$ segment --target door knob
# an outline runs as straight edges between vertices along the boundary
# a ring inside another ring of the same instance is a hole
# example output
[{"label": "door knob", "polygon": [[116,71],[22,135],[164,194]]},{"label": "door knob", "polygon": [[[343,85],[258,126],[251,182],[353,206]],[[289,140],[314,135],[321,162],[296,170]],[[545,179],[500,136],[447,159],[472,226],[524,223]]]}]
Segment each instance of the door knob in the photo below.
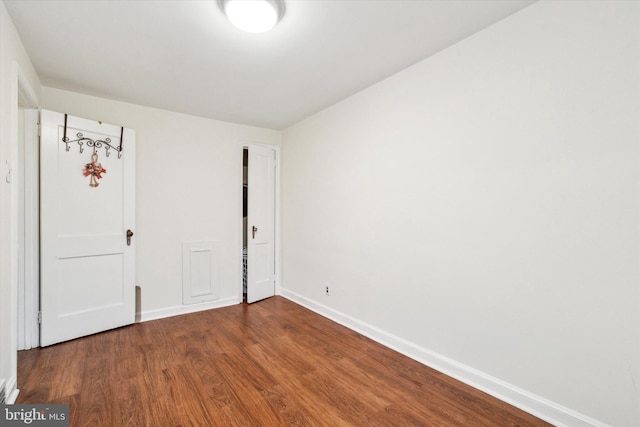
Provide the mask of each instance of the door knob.
[{"label": "door knob", "polygon": [[128,246],[132,245],[131,244],[131,237],[135,234],[131,231],[133,230],[128,229],[126,233],[127,245]]},{"label": "door knob", "polygon": [[258,230],[259,229],[255,226],[252,226],[252,238],[255,239],[255,235]]}]

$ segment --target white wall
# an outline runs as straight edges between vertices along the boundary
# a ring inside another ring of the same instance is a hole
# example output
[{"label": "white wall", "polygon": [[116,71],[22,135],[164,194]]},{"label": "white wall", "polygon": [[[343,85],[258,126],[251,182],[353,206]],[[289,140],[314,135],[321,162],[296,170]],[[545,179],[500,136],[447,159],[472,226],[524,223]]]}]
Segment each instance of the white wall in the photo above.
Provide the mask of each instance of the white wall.
[{"label": "white wall", "polygon": [[[617,426],[640,426],[639,144],[640,140],[640,3],[615,1],[541,2],[283,131],[282,153],[283,294],[430,360],[456,371],[459,377],[476,384],[480,378],[485,388],[558,423],[604,423]],[[323,294],[329,284],[330,296]]]},{"label": "white wall", "polygon": [[[7,379],[7,394],[10,400],[15,398],[17,360],[17,339],[16,335],[17,325],[17,222],[18,208],[17,204],[18,150],[18,84],[31,97],[33,102],[38,103],[40,94],[40,82],[26,53],[19,37],[2,1],[0,1],[0,379]],[[8,183],[6,178],[11,168],[12,183]]]},{"label": "white wall", "polygon": [[194,310],[192,306],[182,306],[182,241],[219,241],[221,287],[218,300],[204,306],[212,307],[241,301],[241,219],[242,159],[241,142],[249,141],[280,146],[281,132],[201,118],[44,87],[43,92],[43,108],[135,129],[137,138],[136,165],[136,245],[137,283],[141,288],[141,304],[142,318],[147,319]]}]

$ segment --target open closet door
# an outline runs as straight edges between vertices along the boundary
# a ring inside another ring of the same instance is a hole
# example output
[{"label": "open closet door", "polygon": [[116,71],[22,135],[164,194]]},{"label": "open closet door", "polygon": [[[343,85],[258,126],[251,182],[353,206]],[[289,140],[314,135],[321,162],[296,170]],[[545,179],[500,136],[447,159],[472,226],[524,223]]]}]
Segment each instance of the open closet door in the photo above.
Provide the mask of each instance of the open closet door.
[{"label": "open closet door", "polygon": [[[42,129],[41,142],[41,310],[42,314],[41,345],[45,346],[133,323],[135,319],[135,243],[133,235],[135,216],[135,132],[129,129],[43,110],[41,116]],[[105,170],[100,174],[99,163]],[[69,142],[64,143],[65,135]]]},{"label": "open closet door", "polygon": [[250,145],[248,149],[248,183],[247,242],[247,302],[250,303],[273,296],[275,292],[275,150],[266,147]]}]

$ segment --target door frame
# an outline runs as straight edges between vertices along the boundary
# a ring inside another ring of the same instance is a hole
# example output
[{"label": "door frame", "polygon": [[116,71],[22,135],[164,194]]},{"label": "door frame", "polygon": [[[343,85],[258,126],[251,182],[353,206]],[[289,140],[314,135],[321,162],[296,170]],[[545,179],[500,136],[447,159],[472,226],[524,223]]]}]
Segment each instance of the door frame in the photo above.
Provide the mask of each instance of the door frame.
[{"label": "door frame", "polygon": [[[14,189],[18,195],[23,190],[24,204],[20,207],[18,197],[14,198],[16,216],[16,220],[24,224],[24,234],[18,235],[18,227],[15,227],[15,246],[12,250],[16,257],[16,320],[16,350],[22,350],[39,346],[39,326],[38,322],[39,302],[39,137],[39,107],[36,94],[28,79],[18,64],[14,63],[13,72],[17,87],[17,99],[12,103],[16,113],[12,118],[12,133],[16,154],[14,158],[16,162],[17,178],[16,182],[22,189]],[[19,149],[23,150],[24,156],[17,156]],[[23,127],[18,124],[22,115]]]},{"label": "door frame", "polygon": [[21,107],[18,114],[22,115],[23,127],[18,129],[22,134],[18,139],[18,144],[22,143],[23,156],[19,159],[19,180],[23,199],[18,207],[19,221],[22,221],[23,227],[18,238],[19,263],[18,268],[18,276],[22,278],[18,283],[18,341],[18,350],[25,350],[39,346],[39,296],[40,292],[39,237],[39,109]]},{"label": "door frame", "polygon": [[18,318],[19,313],[18,288],[18,257],[20,249],[17,222],[21,213],[18,204],[18,191],[16,181],[23,167],[18,160],[18,146],[21,142],[18,137],[19,127],[19,117],[21,109],[39,109],[39,96],[17,61],[12,61],[11,67],[8,111],[8,141],[4,144],[0,144],[0,153],[2,157],[2,176],[3,184],[0,190],[0,202],[3,207],[0,213],[0,237],[3,243],[1,250],[3,255],[0,259],[0,281],[2,285],[1,293],[8,298],[0,303],[2,334],[7,333],[3,339],[7,340],[0,352],[0,364],[5,367],[0,374],[5,379],[4,390],[7,404],[13,404],[18,395],[17,378]]},{"label": "door frame", "polygon": [[274,202],[275,206],[274,223],[274,248],[275,278],[275,295],[281,295],[281,258],[280,215],[280,147],[278,146],[251,141],[244,140],[239,143],[237,164],[239,165],[238,184],[239,203],[238,210],[238,227],[239,255],[238,259],[240,260],[239,266],[238,303],[243,303],[243,264],[242,266],[243,248],[243,150],[252,146],[257,146],[274,150],[275,156],[275,177]]}]

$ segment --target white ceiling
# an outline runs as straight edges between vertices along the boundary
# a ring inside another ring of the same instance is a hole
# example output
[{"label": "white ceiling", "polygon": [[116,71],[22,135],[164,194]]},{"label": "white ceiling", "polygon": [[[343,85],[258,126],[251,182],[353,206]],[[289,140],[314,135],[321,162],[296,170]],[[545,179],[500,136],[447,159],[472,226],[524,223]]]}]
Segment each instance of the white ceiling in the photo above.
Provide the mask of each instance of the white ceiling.
[{"label": "white ceiling", "polygon": [[225,19],[214,0],[3,0],[44,85],[127,102],[199,116],[275,129],[283,129],[483,29],[531,4],[534,0],[287,0],[285,17],[270,33],[250,34],[236,29]]}]

